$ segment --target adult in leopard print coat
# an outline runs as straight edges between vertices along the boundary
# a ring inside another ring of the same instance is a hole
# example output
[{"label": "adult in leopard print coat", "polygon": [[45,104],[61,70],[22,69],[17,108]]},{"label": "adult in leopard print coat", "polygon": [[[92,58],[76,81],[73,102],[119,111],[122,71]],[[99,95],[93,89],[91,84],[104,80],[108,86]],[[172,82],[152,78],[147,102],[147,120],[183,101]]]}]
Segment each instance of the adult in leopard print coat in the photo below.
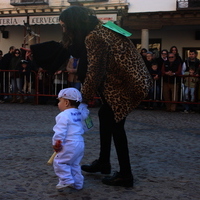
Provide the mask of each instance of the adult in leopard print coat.
[{"label": "adult in leopard print coat", "polygon": [[63,42],[68,49],[72,46],[79,51],[85,51],[86,53],[88,63],[86,76],[82,88],[82,93],[83,97],[86,102],[93,99],[94,96],[99,93],[103,103],[99,110],[100,132],[100,154],[98,159],[88,165],[82,165],[82,170],[90,173],[99,172],[109,174],[111,173],[110,154],[112,136],[114,141],[120,167],[120,171],[111,176],[103,178],[102,182],[107,185],[128,186],[133,186],[133,176],[131,171],[128,147],[126,133],[124,129],[124,126],[127,115],[145,98],[151,85],[151,78],[145,65],[140,55],[135,48],[132,42],[126,37],[103,26],[101,22],[92,14],[92,11],[84,7],[72,6],[62,12],[60,16],[60,23],[63,28]]}]

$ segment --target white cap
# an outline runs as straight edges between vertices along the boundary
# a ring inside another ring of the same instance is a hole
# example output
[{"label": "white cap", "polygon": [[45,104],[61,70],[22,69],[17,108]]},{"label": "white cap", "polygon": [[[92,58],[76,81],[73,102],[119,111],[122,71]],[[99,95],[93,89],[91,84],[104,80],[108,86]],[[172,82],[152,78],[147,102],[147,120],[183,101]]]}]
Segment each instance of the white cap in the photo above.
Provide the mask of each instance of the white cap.
[{"label": "white cap", "polygon": [[75,88],[71,88],[73,87],[69,88],[66,88],[61,90],[58,95],[58,98],[62,98],[76,101],[77,102],[81,102],[82,100],[82,96],[80,92],[80,91]]}]

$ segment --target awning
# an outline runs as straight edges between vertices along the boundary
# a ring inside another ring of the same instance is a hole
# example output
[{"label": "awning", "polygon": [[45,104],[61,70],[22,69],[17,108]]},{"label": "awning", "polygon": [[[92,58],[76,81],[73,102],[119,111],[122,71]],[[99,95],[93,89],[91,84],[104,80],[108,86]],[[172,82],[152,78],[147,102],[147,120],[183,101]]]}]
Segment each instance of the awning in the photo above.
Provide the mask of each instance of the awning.
[{"label": "awning", "polygon": [[25,25],[23,24],[27,22],[27,17],[0,17],[0,26],[6,26],[21,25]]}]

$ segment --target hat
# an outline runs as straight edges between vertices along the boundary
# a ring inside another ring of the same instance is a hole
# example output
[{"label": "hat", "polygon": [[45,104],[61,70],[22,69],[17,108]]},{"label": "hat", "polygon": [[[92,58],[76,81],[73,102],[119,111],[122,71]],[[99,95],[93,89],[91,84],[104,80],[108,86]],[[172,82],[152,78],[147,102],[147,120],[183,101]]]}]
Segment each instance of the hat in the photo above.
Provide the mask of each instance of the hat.
[{"label": "hat", "polygon": [[81,102],[82,100],[82,96],[80,92],[80,91],[75,88],[67,88],[63,89],[59,92],[58,97],[58,98],[62,98],[76,101],[77,102]]}]

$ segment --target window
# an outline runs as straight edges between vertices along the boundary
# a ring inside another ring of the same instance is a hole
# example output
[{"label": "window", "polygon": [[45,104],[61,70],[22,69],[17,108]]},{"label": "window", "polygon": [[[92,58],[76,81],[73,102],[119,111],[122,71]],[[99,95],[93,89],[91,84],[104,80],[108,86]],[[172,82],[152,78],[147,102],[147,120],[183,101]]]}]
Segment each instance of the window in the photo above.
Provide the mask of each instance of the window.
[{"label": "window", "polygon": [[195,8],[199,8],[200,6],[200,0],[177,0],[177,7],[178,9],[189,8],[193,8],[194,9]]},{"label": "window", "polygon": [[50,0],[10,0],[10,4],[15,6],[16,5],[20,6],[21,5],[44,5],[48,4],[48,1]]},{"label": "window", "polygon": [[82,2],[80,3],[94,2],[104,2],[109,0],[68,0],[68,2],[72,4],[78,3]]}]

